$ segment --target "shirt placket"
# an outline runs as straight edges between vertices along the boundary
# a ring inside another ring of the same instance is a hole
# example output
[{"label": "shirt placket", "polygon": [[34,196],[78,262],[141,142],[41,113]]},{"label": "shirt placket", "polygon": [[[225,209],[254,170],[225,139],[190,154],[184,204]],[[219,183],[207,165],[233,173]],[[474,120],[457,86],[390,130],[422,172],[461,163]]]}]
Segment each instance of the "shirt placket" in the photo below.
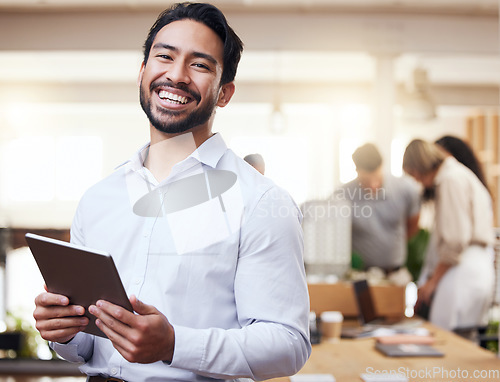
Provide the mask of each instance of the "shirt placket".
[{"label": "shirt placket", "polygon": [[[145,280],[147,268],[147,264],[149,248],[151,238],[152,230],[154,226],[156,218],[154,217],[145,217],[143,222],[142,229],[138,234],[136,253],[134,257],[133,268],[134,271],[129,286],[129,293],[139,297],[140,292]],[[155,179],[144,170],[142,174],[146,182],[149,192],[151,192],[154,187],[158,185]]]}]

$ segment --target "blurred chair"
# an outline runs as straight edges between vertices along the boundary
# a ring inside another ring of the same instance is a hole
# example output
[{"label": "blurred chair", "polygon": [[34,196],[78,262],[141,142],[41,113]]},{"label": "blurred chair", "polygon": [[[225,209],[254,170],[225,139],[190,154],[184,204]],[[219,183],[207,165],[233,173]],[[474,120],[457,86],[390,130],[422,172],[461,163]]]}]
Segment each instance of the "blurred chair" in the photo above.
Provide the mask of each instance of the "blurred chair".
[{"label": "blurred chair", "polygon": [[304,218],[302,224],[304,235],[304,258],[307,276],[309,280],[325,281],[331,278],[343,278],[346,273],[350,268],[351,264],[351,208],[348,201],[342,200],[328,199],[330,200],[314,200],[305,202],[301,207]]}]

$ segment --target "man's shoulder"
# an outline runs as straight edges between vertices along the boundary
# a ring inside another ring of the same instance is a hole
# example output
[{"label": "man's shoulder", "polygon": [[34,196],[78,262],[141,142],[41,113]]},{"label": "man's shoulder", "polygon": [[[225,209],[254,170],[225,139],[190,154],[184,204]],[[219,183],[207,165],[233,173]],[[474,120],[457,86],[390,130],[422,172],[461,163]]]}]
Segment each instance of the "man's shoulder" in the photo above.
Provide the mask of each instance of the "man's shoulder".
[{"label": "man's shoulder", "polygon": [[88,188],[83,195],[81,199],[86,199],[91,198],[96,196],[111,193],[116,195],[121,186],[125,184],[125,172],[123,167],[119,167],[109,174]]},{"label": "man's shoulder", "polygon": [[358,178],[355,178],[345,183],[338,187],[341,188],[350,188],[348,189],[358,188],[359,186],[359,182]]}]

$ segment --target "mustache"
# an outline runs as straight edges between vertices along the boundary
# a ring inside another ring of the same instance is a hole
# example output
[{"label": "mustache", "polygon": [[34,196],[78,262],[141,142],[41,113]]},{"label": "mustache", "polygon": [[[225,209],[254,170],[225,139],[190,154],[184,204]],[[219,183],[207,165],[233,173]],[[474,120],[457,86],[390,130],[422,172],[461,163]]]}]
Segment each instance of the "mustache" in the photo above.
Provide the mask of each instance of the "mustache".
[{"label": "mustache", "polygon": [[171,81],[165,80],[156,80],[158,81],[153,81],[150,85],[150,89],[148,89],[152,92],[155,88],[160,87],[168,87],[180,90],[187,93],[198,103],[201,101],[201,95],[191,89],[186,85],[182,84],[175,84]]}]

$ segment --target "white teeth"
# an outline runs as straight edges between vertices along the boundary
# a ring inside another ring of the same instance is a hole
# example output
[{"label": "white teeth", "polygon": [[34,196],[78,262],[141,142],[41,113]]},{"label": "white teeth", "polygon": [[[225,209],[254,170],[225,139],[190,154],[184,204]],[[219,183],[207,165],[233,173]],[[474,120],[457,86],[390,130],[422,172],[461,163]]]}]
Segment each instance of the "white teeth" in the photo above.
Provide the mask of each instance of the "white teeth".
[{"label": "white teeth", "polygon": [[171,93],[164,90],[160,90],[158,94],[161,99],[166,99],[170,101],[175,103],[186,104],[188,101],[187,97],[180,96],[176,94]]}]

